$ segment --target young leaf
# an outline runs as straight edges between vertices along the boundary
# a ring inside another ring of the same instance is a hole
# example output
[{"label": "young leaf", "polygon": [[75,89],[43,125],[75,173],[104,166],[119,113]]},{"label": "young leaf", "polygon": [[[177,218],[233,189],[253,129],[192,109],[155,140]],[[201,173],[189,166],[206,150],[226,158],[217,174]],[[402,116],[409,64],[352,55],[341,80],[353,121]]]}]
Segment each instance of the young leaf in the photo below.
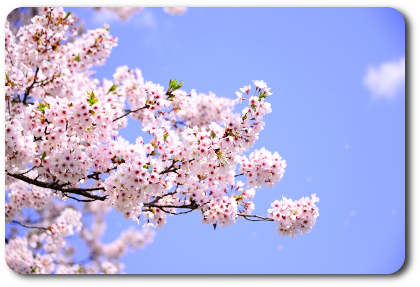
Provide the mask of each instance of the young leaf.
[{"label": "young leaf", "polygon": [[108,91],[108,93],[115,91],[117,87],[114,83]]},{"label": "young leaf", "polygon": [[65,20],[72,14],[72,13],[73,12],[68,12],[64,18],[62,19]]},{"label": "young leaf", "polygon": [[257,100],[262,101],[260,100],[267,97],[267,95],[265,95],[260,91],[259,95],[259,99]]},{"label": "young leaf", "polygon": [[44,115],[45,111],[45,105],[43,103],[39,103],[39,105],[38,110],[42,112]]},{"label": "young leaf", "polygon": [[94,92],[93,91],[90,93],[87,92],[88,96],[89,94],[89,99],[88,101],[90,106],[91,106],[97,103],[99,100],[95,98]]}]

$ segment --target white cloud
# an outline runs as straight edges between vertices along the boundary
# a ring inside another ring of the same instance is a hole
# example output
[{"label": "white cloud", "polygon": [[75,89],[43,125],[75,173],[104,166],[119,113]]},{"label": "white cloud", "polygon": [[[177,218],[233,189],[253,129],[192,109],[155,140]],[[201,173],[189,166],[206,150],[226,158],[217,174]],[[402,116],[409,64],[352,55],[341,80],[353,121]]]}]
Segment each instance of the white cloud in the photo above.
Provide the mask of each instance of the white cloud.
[{"label": "white cloud", "polygon": [[158,28],[157,27],[157,25],[154,14],[153,13],[151,10],[145,9],[143,12],[135,17],[133,17],[132,24],[136,27],[141,28],[139,27],[144,27],[154,29]]},{"label": "white cloud", "polygon": [[370,91],[373,98],[381,98],[394,99],[400,89],[404,88],[405,84],[405,55],[400,60],[396,61],[389,61],[383,63],[377,67],[370,66],[367,68],[367,72],[363,80],[363,82],[367,87]]},{"label": "white cloud", "polygon": [[93,23],[98,25],[109,24],[113,23],[113,22],[118,20],[118,16],[113,12],[106,9],[101,9],[98,11],[94,11],[92,19]]},{"label": "white cloud", "polygon": [[131,25],[138,28],[143,28],[157,29],[157,23],[155,17],[153,13],[150,9],[146,9],[139,7],[137,7],[141,9],[136,10],[131,9],[128,7],[120,7],[116,8],[114,7],[110,8],[106,7],[96,11],[93,15],[92,20],[96,25],[101,25],[105,23],[111,25],[117,22],[124,24]]}]

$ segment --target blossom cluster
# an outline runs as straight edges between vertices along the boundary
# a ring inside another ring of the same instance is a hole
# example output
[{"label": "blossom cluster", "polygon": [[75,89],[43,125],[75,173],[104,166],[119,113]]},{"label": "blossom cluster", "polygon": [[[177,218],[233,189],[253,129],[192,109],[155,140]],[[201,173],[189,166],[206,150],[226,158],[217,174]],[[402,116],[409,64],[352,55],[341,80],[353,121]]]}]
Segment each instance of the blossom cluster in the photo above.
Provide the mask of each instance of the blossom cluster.
[{"label": "blossom cluster", "polygon": [[50,274],[53,270],[52,265],[53,267],[52,259],[50,256],[37,254],[35,258],[33,253],[30,249],[26,238],[17,237],[17,238],[10,240],[6,246],[5,253],[6,262],[9,267],[16,272],[20,274],[29,274],[33,273],[44,274]]},{"label": "blossom cluster", "polygon": [[240,172],[246,174],[248,178],[247,185],[254,187],[259,187],[264,184],[267,187],[272,187],[276,183],[280,181],[285,171],[286,164],[285,160],[282,159],[277,152],[273,154],[264,148],[251,153],[248,160],[245,156],[241,158]]},{"label": "blossom cluster", "polygon": [[[40,211],[40,215],[46,218],[38,224],[50,225],[46,228],[38,228],[23,237],[17,236],[8,241],[6,248],[6,262],[11,269],[21,274],[94,274],[101,273],[110,274],[119,273],[126,267],[119,260],[130,250],[135,250],[143,248],[154,241],[155,232],[149,229],[139,230],[133,227],[123,230],[118,238],[112,242],[105,244],[100,241],[104,230],[105,216],[110,211],[103,202],[96,202],[84,205],[83,211],[92,215],[94,220],[91,228],[82,222],[82,214],[73,208],[61,207],[54,211],[58,216],[54,222],[49,223],[48,217],[52,216],[51,212],[57,207],[49,208],[47,213]],[[73,257],[75,253],[74,247],[68,244],[64,238],[78,234],[90,250],[92,261],[88,264],[82,262],[76,263]],[[101,231],[98,233],[97,225],[102,225]]]},{"label": "blossom cluster", "polygon": [[6,111],[5,136],[5,160],[6,169],[14,173],[26,170],[27,165],[32,164],[34,157],[36,153],[36,144],[33,140],[33,133],[29,130],[25,130],[22,125],[23,117],[23,113],[17,114],[19,115],[10,120],[7,120],[9,115]]},{"label": "blossom cluster", "polygon": [[293,238],[300,234],[304,234],[310,232],[316,221],[316,219],[319,215],[318,208],[315,203],[319,201],[315,194],[312,194],[310,199],[309,197],[302,198],[298,201],[293,201],[284,197],[281,201],[276,200],[270,205],[273,207],[268,210],[268,218],[272,218],[278,224],[278,228],[276,230],[280,235],[289,236]]},{"label": "blossom cluster", "polygon": [[[180,106],[179,110],[183,111],[185,113],[178,113],[179,118],[185,121],[184,126],[195,127],[193,126],[204,127],[209,126],[212,122],[219,123],[223,122],[223,114],[227,114],[232,113],[234,106],[234,102],[230,99],[221,97],[217,97],[213,92],[209,92],[209,94],[197,93],[193,89],[190,94],[188,94],[181,90],[177,90],[174,94],[175,96],[175,101],[172,106]],[[190,102],[190,105],[185,106],[185,104]],[[179,105],[184,105],[183,107]]]},{"label": "blossom cluster", "polygon": [[[46,231],[40,234],[34,234],[30,235],[29,240],[26,238],[17,237],[11,240],[6,246],[6,262],[11,269],[21,274],[32,274],[30,273],[45,274],[52,273],[55,267],[54,260],[57,254],[66,244],[64,238],[73,234],[74,230],[78,231],[82,228],[81,217],[81,212],[67,207],[57,219],[55,223],[45,229]],[[42,255],[37,252],[35,257],[30,247],[35,248],[37,244],[43,244],[43,249],[48,253]]]},{"label": "blossom cluster", "polygon": [[38,187],[34,186],[29,189],[27,184],[21,181],[14,180],[10,180],[10,177],[6,176],[6,188],[12,190],[8,195],[9,201],[5,203],[5,222],[8,223],[12,221],[22,210],[24,208],[32,208],[35,210],[40,210],[46,207],[46,206],[51,199],[51,190]]},{"label": "blossom cluster", "polygon": [[[141,138],[130,148],[131,154],[124,153],[120,149],[118,155],[126,159],[104,181],[106,191],[102,193],[109,197],[108,203],[124,214],[126,218],[131,218],[138,221],[140,216],[144,215],[148,225],[156,224],[156,227],[162,227],[166,222],[166,214],[177,214],[176,206],[201,206],[203,222],[219,223],[224,226],[236,221],[238,210],[238,199],[235,194],[226,197],[227,191],[235,186],[235,168],[240,159],[238,155],[252,147],[258,138],[258,134],[263,128],[263,116],[271,112],[270,105],[264,101],[264,97],[250,97],[249,107],[244,109],[242,114],[232,114],[228,109],[221,113],[220,123],[210,120],[220,116],[217,107],[209,102],[214,98],[213,94],[200,102],[207,101],[209,113],[199,112],[200,116],[206,118],[200,125],[187,126],[178,133],[171,129],[170,123],[161,115],[141,122],[146,126],[142,129],[153,137],[151,144],[144,144]],[[259,181],[269,179],[273,183],[278,181],[281,175],[269,175],[270,172],[284,171],[285,164],[277,154],[272,154],[263,150],[257,155],[251,154],[250,161],[264,160],[261,168],[259,163],[253,165]],[[151,89],[149,82],[141,86],[141,82],[136,82],[140,91],[147,90],[147,99],[133,109],[148,103],[155,103],[160,100],[163,94],[163,89]],[[253,206],[253,202],[240,202],[248,212]],[[178,196],[169,196],[173,186]],[[177,92],[170,99],[186,94]],[[264,166],[270,161],[270,167]],[[199,99],[206,98],[202,94]],[[260,92],[264,94],[267,88]],[[148,108],[143,111],[151,112]],[[136,79],[140,78],[138,72]],[[120,76],[115,78],[124,79]],[[279,161],[277,165],[273,163]]]}]

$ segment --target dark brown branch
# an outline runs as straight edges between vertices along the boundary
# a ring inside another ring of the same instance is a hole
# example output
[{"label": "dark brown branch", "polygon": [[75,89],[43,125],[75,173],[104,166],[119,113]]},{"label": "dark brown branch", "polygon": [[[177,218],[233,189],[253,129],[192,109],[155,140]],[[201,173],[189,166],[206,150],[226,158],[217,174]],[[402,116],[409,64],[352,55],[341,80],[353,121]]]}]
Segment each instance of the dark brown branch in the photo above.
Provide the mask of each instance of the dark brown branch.
[{"label": "dark brown branch", "polygon": [[13,220],[12,223],[15,223],[21,225],[21,226],[26,228],[37,229],[48,230],[47,228],[41,227],[31,226],[27,226],[19,222]]},{"label": "dark brown branch", "polygon": [[39,166],[35,166],[30,169],[20,174],[21,175],[27,174],[28,173],[34,169],[38,167]]},{"label": "dark brown branch", "polygon": [[[177,213],[165,210],[163,207],[156,207],[166,213],[174,215],[179,215],[189,213],[195,210],[197,209],[193,209],[186,211]],[[149,210],[143,210],[146,211],[151,211]]]},{"label": "dark brown branch", "polygon": [[33,179],[30,178],[24,175],[16,174],[12,174],[6,171],[7,175],[23,181],[33,185],[41,187],[55,190],[60,191],[66,193],[71,193],[80,195],[91,199],[103,201],[108,197],[106,196],[99,196],[89,193],[92,191],[104,190],[104,188],[103,187],[91,188],[63,188],[68,185],[70,184],[66,183],[68,184],[61,184],[61,185],[56,182],[49,183],[43,182]]},{"label": "dark brown branch", "polygon": [[[167,196],[172,195],[176,193],[177,193],[175,188],[175,191],[170,193],[168,193],[164,195],[156,197],[152,202],[148,203],[149,204],[153,204],[157,202],[159,200]],[[177,186],[178,188],[178,185]]]},{"label": "dark brown branch", "polygon": [[8,105],[9,117],[9,121],[11,119],[11,115],[10,100],[10,96],[8,99]]},{"label": "dark brown branch", "polygon": [[149,105],[146,105],[142,107],[135,110],[130,110],[121,116],[113,120],[113,122],[114,122],[128,115],[128,114],[136,112],[146,108],[149,108]]},{"label": "dark brown branch", "polygon": [[37,67],[35,72],[33,81],[31,85],[27,88],[24,94],[24,96],[23,101],[22,101],[25,106],[26,104],[26,102],[28,98],[29,94],[31,90],[34,86],[36,82],[36,78],[39,71],[39,67]]},{"label": "dark brown branch", "polygon": [[174,169],[166,169],[163,171],[159,173],[161,174],[165,174],[171,172],[173,172],[179,174],[175,171],[179,170],[176,168],[172,168]]},{"label": "dark brown branch", "polygon": [[237,174],[233,177],[237,177],[243,175],[245,174],[243,173],[239,173],[241,174]]},{"label": "dark brown branch", "polygon": [[85,200],[79,199],[71,196],[66,193],[63,192],[63,195],[68,198],[75,200],[79,202],[91,202],[96,201],[95,199],[91,199]]},{"label": "dark brown branch", "polygon": [[99,175],[106,173],[110,173],[109,172],[118,168],[118,165],[111,168],[109,168],[104,172],[95,172],[87,176],[87,178],[89,178],[99,180]]}]

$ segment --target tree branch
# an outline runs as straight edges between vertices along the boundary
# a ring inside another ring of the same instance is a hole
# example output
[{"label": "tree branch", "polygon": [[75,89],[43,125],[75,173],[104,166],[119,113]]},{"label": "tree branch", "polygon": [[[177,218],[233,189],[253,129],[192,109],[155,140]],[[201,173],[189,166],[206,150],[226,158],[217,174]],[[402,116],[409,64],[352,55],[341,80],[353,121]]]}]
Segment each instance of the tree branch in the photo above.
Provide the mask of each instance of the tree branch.
[{"label": "tree branch", "polygon": [[14,220],[10,222],[15,223],[21,225],[23,227],[33,229],[37,229],[48,230],[47,228],[41,227],[31,226],[27,226],[21,223]]},{"label": "tree branch", "polygon": [[[274,219],[262,217],[257,215],[249,215],[241,214],[237,214],[237,215],[246,219],[246,220],[253,221],[274,221]],[[250,219],[252,218],[259,218],[257,219]]]},{"label": "tree branch", "polygon": [[[168,193],[164,195],[156,197],[152,202],[148,203],[149,204],[153,204],[157,202],[159,200],[167,196],[172,195],[176,193],[177,193],[175,188],[175,191],[170,193]],[[178,185],[177,186],[178,188]]]},{"label": "tree branch", "polygon": [[28,173],[34,169],[38,167],[39,166],[35,166],[30,169],[20,174],[21,175],[27,174]]},{"label": "tree branch", "polygon": [[126,116],[131,113],[133,113],[146,108],[149,108],[149,105],[146,105],[142,107],[135,110],[130,110],[121,116],[113,120],[113,122],[114,122]]},{"label": "tree branch", "polygon": [[84,200],[73,197],[64,192],[63,191],[64,196],[66,196],[68,198],[73,199],[79,202],[92,202],[97,200],[93,199]]},{"label": "tree branch", "polygon": [[98,196],[90,193],[91,191],[106,190],[102,187],[92,188],[63,188],[69,184],[57,184],[57,182],[48,183],[39,181],[20,174],[12,174],[6,171],[7,175],[11,176],[12,177],[23,181],[36,186],[55,190],[60,191],[66,193],[71,193],[80,195],[91,199],[103,201],[108,197],[106,196]]},{"label": "tree branch", "polygon": [[26,102],[28,98],[29,94],[31,90],[35,84],[36,82],[36,78],[39,71],[39,67],[37,67],[35,72],[33,81],[31,85],[27,88],[24,94],[24,96],[23,101],[22,101],[25,106],[26,104]]},{"label": "tree branch", "polygon": [[109,168],[104,172],[95,172],[87,176],[88,180],[89,178],[99,180],[99,175],[106,173],[110,173],[109,172],[118,168],[118,165],[115,166],[111,168]]}]

